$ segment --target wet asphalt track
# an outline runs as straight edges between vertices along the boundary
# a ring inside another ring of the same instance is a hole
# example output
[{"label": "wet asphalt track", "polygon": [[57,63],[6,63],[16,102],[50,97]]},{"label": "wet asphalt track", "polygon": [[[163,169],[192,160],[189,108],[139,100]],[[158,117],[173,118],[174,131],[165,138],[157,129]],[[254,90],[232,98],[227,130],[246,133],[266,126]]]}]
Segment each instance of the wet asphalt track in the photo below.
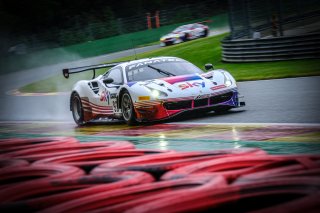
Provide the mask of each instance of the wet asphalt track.
[{"label": "wet asphalt track", "polygon": [[[243,82],[238,83],[241,95],[244,96],[247,106],[243,108],[234,109],[227,113],[218,115],[214,113],[203,114],[199,113],[187,116],[183,116],[170,120],[170,122],[213,123],[313,123],[320,123],[319,103],[320,95],[320,77],[307,77],[303,78],[297,78]],[[0,121],[24,120],[61,121],[72,121],[72,117],[69,109],[69,94],[52,96],[11,96],[6,93],[12,90],[17,89],[26,84],[43,79],[61,72],[62,68],[80,66],[100,63],[133,54],[133,50],[126,50],[120,52],[54,65],[26,70],[0,76]],[[136,53],[144,52],[159,48],[159,44],[147,47],[137,48]],[[212,31],[210,35],[220,34],[228,31],[228,29],[222,29],[219,31]]]},{"label": "wet asphalt track", "polygon": [[[173,119],[170,121],[179,122],[206,123],[300,123],[320,123],[319,103],[320,93],[320,77],[305,77],[301,78],[293,78],[273,80],[254,81],[246,82],[239,82],[239,88],[241,93],[245,98],[247,106],[242,108],[234,109],[224,114],[219,114],[212,113],[204,114],[198,113]],[[48,96],[28,97],[1,95],[0,120],[46,120],[50,121],[55,120],[72,121],[71,113],[69,110],[69,95]]]}]

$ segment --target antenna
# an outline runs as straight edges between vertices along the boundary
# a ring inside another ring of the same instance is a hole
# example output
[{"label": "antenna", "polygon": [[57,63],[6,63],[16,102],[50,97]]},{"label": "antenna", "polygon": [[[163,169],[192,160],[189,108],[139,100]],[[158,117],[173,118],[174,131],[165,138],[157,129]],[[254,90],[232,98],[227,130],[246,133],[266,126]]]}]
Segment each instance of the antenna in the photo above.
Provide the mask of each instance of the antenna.
[{"label": "antenna", "polygon": [[131,39],[131,41],[134,53],[135,57],[135,60],[139,59],[137,57],[136,49],[135,48],[133,39]]}]

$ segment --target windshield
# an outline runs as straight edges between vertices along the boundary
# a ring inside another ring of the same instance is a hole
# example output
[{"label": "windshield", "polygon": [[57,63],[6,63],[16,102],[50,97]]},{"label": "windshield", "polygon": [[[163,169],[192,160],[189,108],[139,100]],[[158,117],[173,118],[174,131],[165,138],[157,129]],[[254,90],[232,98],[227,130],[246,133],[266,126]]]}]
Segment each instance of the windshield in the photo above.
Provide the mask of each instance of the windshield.
[{"label": "windshield", "polygon": [[172,61],[167,61],[155,59],[156,60],[151,60],[143,63],[139,63],[127,66],[126,69],[126,73],[128,81],[128,82],[135,81],[142,81],[167,77],[172,76],[184,75],[198,73],[200,74],[204,72],[203,71],[194,65],[189,62],[181,60],[171,59],[167,59],[170,60],[174,60]]},{"label": "windshield", "polygon": [[181,26],[177,28],[172,32],[176,33],[174,32],[179,32],[185,30],[189,29],[187,28],[191,26],[189,25],[184,25],[182,26]]}]

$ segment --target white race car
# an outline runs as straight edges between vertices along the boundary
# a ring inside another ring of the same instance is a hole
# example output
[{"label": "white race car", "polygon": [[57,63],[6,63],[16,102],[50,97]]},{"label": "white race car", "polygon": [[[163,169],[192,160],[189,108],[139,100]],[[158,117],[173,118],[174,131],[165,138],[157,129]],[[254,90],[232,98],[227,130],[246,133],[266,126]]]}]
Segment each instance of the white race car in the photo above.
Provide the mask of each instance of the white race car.
[{"label": "white race car", "polygon": [[176,44],[190,40],[207,36],[209,32],[209,27],[205,25],[199,23],[195,23],[193,24],[189,24],[180,26],[170,33],[160,38],[160,46],[166,46],[174,44]]},{"label": "white race car", "polygon": [[70,106],[75,122],[79,125],[83,125],[93,120],[105,118],[111,118],[124,119],[129,125],[138,122],[152,121],[166,119],[187,111],[194,110],[199,110],[205,112],[212,111],[226,111],[232,108],[244,106],[245,102],[240,102],[236,82],[229,72],[220,69],[214,70],[211,64],[206,64],[206,69],[211,70],[205,73],[200,69],[188,61],[175,57],[157,57],[155,58],[150,58],[118,63],[96,65],[67,69],[63,69],[63,73],[64,77],[68,78],[69,74],[98,69],[106,67],[113,67],[104,74],[90,80],[82,80],[77,82],[73,87],[70,100]]}]

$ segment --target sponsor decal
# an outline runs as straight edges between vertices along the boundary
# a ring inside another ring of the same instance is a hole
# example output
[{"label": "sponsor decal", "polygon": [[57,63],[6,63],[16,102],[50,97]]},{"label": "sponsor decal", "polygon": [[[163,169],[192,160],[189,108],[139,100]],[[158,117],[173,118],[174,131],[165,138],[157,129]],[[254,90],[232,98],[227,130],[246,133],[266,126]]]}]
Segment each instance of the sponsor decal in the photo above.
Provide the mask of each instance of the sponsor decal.
[{"label": "sponsor decal", "polygon": [[140,101],[150,100],[150,96],[139,96],[138,99]]},{"label": "sponsor decal", "polygon": [[181,59],[171,58],[162,58],[160,59],[155,59],[146,61],[133,64],[127,66],[127,70],[130,70],[145,66],[149,64],[154,64],[166,62],[171,62],[182,61]]},{"label": "sponsor decal", "polygon": [[116,93],[112,93],[111,95],[110,93],[110,98],[113,99],[117,98],[117,94]]},{"label": "sponsor decal", "polygon": [[106,90],[102,92],[100,96],[100,101],[105,102],[107,102],[108,106],[110,103],[110,92]]},{"label": "sponsor decal", "polygon": [[116,100],[112,102],[114,112],[118,112],[119,110],[117,106],[117,101]]},{"label": "sponsor decal", "polygon": [[216,86],[209,88],[212,90],[216,90],[221,89],[227,87],[224,85],[220,85]]},{"label": "sponsor decal", "polygon": [[165,78],[160,79],[166,81],[167,83],[174,84],[179,82],[183,82],[197,80],[202,80],[202,78],[200,76],[196,75],[186,75],[182,76],[178,76]]},{"label": "sponsor decal", "polygon": [[205,82],[194,82],[192,83],[186,82],[177,86],[182,90],[183,90],[194,87],[200,87],[204,88],[205,86]]}]

